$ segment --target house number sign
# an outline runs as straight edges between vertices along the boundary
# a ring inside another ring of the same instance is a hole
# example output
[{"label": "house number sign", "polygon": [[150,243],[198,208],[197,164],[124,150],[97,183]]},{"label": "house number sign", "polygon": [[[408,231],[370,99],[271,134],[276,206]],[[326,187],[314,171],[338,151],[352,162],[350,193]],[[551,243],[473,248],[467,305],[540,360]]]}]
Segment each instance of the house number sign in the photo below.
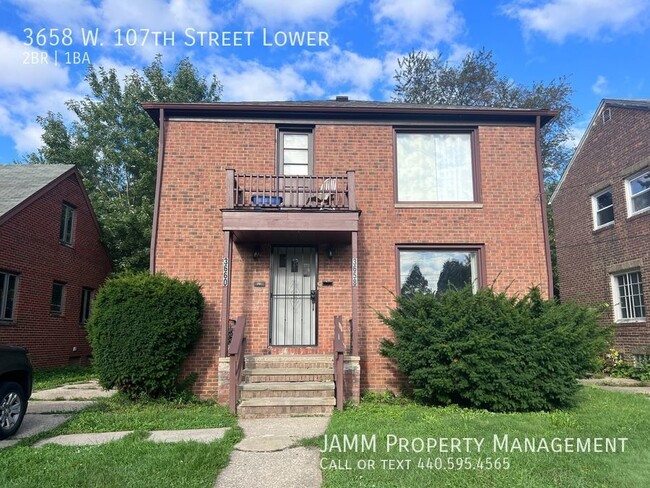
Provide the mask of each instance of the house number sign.
[{"label": "house number sign", "polygon": [[228,277],[229,265],[229,261],[227,257],[223,257],[223,287],[228,286]]},{"label": "house number sign", "polygon": [[358,273],[357,258],[352,258],[352,285],[353,287],[357,287],[358,283]]}]

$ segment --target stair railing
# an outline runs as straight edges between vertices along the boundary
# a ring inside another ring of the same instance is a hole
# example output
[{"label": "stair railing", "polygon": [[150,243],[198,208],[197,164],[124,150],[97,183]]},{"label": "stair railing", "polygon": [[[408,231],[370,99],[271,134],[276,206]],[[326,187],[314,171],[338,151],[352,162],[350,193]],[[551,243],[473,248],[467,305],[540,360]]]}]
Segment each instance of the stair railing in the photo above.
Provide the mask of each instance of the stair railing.
[{"label": "stair railing", "polygon": [[333,341],[334,357],[334,377],[335,387],[336,407],[339,411],[343,409],[344,389],[344,356],[345,348],[343,339],[342,316],[338,315],[334,317],[334,337]]},{"label": "stair railing", "polygon": [[228,350],[230,359],[229,378],[229,388],[230,412],[236,414],[239,401],[240,391],[240,385],[244,367],[244,351],[246,342],[246,338],[244,334],[246,320],[245,316],[239,316],[236,320],[233,330],[232,337]]}]

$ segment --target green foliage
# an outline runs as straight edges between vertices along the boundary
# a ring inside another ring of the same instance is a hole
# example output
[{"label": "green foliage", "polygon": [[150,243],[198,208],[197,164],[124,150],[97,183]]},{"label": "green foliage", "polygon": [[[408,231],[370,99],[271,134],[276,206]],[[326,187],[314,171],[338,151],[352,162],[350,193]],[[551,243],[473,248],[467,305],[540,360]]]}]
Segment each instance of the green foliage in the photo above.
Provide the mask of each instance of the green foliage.
[{"label": "green foliage", "polygon": [[25,162],[33,164],[76,164],[82,173],[85,185],[101,226],[104,240],[118,270],[144,270],[148,268],[155,188],[158,141],[158,127],[139,105],[143,102],[213,102],[219,99],[221,87],[214,76],[209,83],[187,59],[182,59],[170,73],[165,71],[161,57],[157,56],[153,63],[139,72],[134,70],[120,81],[115,70],[91,66],[85,78],[92,92],[82,99],[67,101],[67,107],[75,121],[67,126],[62,116],[51,112],[37,119],[44,131],[42,147],[25,158]]},{"label": "green foliage", "polygon": [[618,378],[628,378],[643,381],[650,381],[650,363],[646,362],[645,363],[633,364],[624,360],[620,352],[613,348],[612,347],[604,356],[602,360],[602,373]]},{"label": "green foliage", "polygon": [[469,406],[501,412],[549,410],[570,405],[578,388],[576,378],[598,368],[600,355],[608,348],[610,332],[599,325],[596,311],[569,303],[564,304],[543,300],[537,287],[521,298],[507,296],[489,288],[473,293],[470,285],[460,289],[451,288],[443,294],[418,294],[412,297],[397,297],[397,307],[381,319],[393,330],[395,341],[383,340],[381,353],[393,359],[400,370],[407,378],[415,398],[426,403]]},{"label": "green foliage", "polygon": [[147,397],[171,397],[179,393],[177,382],[183,360],[200,334],[200,321],[204,302],[198,285],[194,282],[182,282],[159,274],[152,276],[144,272],[135,274],[131,273],[109,279],[99,291],[88,326],[90,340],[93,348],[94,364],[101,385],[107,388],[117,388],[132,398]]},{"label": "green foliage", "polygon": [[34,375],[33,390],[37,391],[54,388],[66,384],[91,380],[95,377],[94,369],[88,366],[65,366],[54,368],[34,371]]},{"label": "green foliage", "polygon": [[573,90],[565,76],[547,83],[536,82],[529,86],[522,85],[501,74],[491,52],[483,49],[477,52],[470,52],[457,66],[443,61],[440,54],[432,54],[425,51],[413,52],[399,59],[395,77],[396,82],[394,100],[402,102],[434,104],[491,107],[534,108],[547,108],[559,111],[559,115],[542,129],[542,154],[546,179],[557,180],[573,152],[564,144],[572,138],[570,130],[577,112],[570,100]]}]

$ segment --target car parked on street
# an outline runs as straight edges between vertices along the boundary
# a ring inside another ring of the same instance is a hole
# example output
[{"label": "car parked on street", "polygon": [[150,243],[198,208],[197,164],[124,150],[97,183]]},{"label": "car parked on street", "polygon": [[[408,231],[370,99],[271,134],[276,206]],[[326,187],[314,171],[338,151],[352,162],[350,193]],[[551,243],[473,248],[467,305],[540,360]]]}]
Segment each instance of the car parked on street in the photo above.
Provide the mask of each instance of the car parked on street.
[{"label": "car parked on street", "polygon": [[32,392],[33,369],[26,349],[19,347],[0,345],[0,440],[10,437],[18,431],[25,415],[29,399]]}]

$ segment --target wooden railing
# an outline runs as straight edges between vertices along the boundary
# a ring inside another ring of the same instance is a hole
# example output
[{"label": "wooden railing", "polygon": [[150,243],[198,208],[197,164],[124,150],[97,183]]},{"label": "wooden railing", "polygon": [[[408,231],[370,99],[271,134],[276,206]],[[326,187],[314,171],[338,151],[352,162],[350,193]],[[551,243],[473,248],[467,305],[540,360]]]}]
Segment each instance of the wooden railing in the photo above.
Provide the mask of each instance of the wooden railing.
[{"label": "wooden railing", "polygon": [[335,387],[336,407],[339,411],[343,409],[344,397],[344,356],[345,348],[343,339],[342,316],[339,315],[334,317],[334,338],[333,342],[334,350],[334,379]]},{"label": "wooden railing", "polygon": [[348,171],[346,175],[310,176],[302,176],[247,174],[238,174],[233,170],[227,170],[227,198],[226,207],[237,209],[269,209],[356,210],[356,204],[354,188],[354,171]]},{"label": "wooden railing", "polygon": [[240,386],[244,365],[244,351],[246,342],[246,338],[244,334],[246,319],[243,315],[236,319],[232,335],[232,339],[228,347],[228,351],[230,359],[229,380],[229,388],[230,412],[236,414],[240,391]]}]

